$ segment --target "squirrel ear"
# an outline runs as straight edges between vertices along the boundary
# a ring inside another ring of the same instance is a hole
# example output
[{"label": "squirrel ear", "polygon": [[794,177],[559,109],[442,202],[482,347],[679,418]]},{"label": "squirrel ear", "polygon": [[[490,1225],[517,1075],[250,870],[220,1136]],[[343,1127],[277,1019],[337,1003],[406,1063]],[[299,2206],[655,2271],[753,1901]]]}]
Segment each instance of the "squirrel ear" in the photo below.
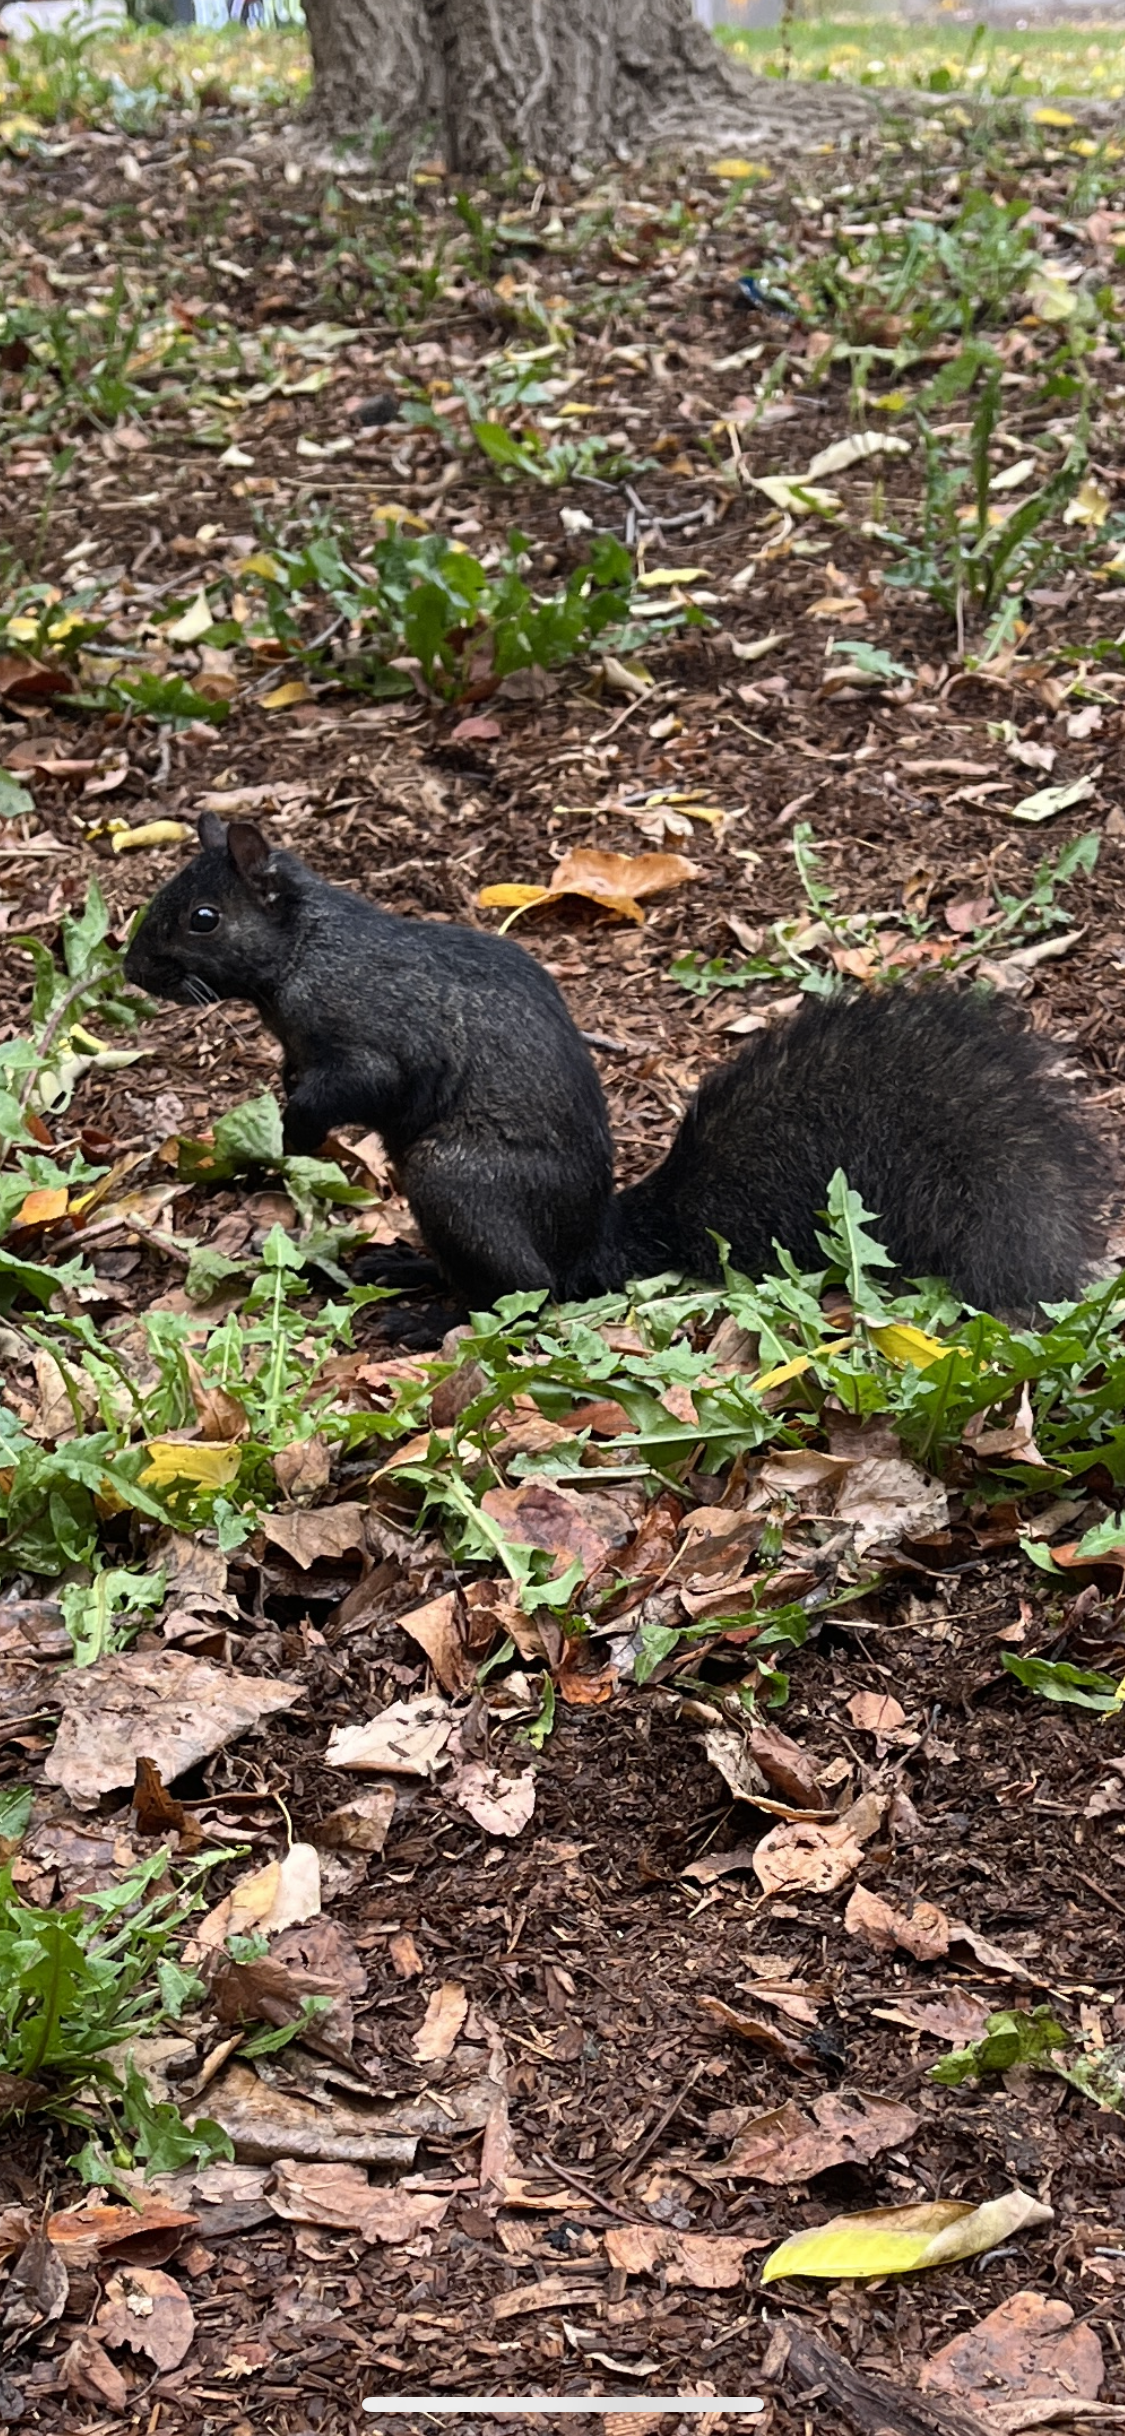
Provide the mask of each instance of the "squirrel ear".
[{"label": "squirrel ear", "polygon": [[198,829],[200,849],[211,849],[225,847],[227,832],[224,824],[213,812],[205,811],[199,816]]},{"label": "squirrel ear", "polygon": [[268,893],[267,878],[271,855],[269,843],[260,829],[252,823],[236,820],[228,825],[224,832],[229,857],[238,875],[253,892],[260,895]]}]

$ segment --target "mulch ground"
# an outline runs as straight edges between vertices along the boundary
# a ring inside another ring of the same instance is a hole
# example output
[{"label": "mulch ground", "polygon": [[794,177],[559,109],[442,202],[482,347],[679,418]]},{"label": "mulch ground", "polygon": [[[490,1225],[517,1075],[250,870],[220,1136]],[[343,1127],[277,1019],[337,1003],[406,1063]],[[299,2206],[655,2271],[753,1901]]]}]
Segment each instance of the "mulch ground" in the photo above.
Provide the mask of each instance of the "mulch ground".
[{"label": "mulch ground", "polygon": [[[432,1785],[412,1791],[386,1849],[335,1902],[368,1974],[356,2049],[393,2090],[415,2082],[411,2042],[433,1991],[456,1981],[504,2040],[514,2153],[544,2204],[490,2214],[474,2194],[465,2143],[431,2144],[424,2171],[461,2184],[440,2227],[398,2247],[220,2206],[173,2265],[198,2322],[193,2348],[171,2373],[119,2352],[131,2384],[124,2416],[57,2384],[58,2359],[100,2304],[104,2271],[73,2270],[64,2315],[28,2335],[12,2305],[0,2413],[13,2427],[296,2435],[384,2425],[361,2397],[444,2393],[763,2395],[776,2433],[941,2423],[845,2410],[823,2379],[804,2396],[772,2342],[782,2318],[820,2334],[862,2376],[915,2384],[921,2361],[1012,2293],[1067,2301],[1103,2344],[1106,2400],[1125,2406],[1125,2122],[1051,2079],[1022,2072],[950,2092],[925,2081],[935,2046],[887,2017],[906,1998],[960,1990],[1003,2004],[1041,2002],[1125,2040],[1125,1851],[1120,1814],[1087,1815],[1121,1727],[1026,1697],[999,1669],[997,1634],[1049,1612],[1055,1592],[1015,1554],[985,1552],[954,1575],[917,1568],[854,1626],[844,1614],[794,1657],[785,1729],[862,1789],[891,1775],[911,1806],[898,1835],[866,1853],[865,1884],[903,1909],[924,1896],[1016,1958],[1019,1984],[968,1957],[951,1966],[874,1955],[845,1932],[838,1897],[766,1898],[748,1871],[702,1885],[685,1867],[759,1832],[704,1756],[700,1732],[664,1688],[623,1689],[603,1708],[564,1709],[537,1765],[537,1816],[514,1843],[485,1836]],[[1114,657],[1093,661],[1122,620],[1112,589],[1075,569],[1046,581],[1018,656],[975,678],[956,668],[951,622],[924,600],[882,590],[861,524],[870,469],[838,477],[852,513],[817,554],[762,557],[768,502],[728,482],[712,429],[761,370],[714,367],[761,337],[767,364],[792,333],[739,307],[732,285],[767,221],[797,232],[816,218],[775,186],[673,276],[658,265],[636,210],[624,266],[611,228],[563,283],[596,282],[604,306],[578,358],[638,456],[649,566],[705,566],[721,626],[675,635],[644,656],[660,692],[640,701],[567,668],[535,700],[492,700],[496,737],[456,739],[466,706],[366,703],[329,686],[283,713],[242,697],[225,729],[168,731],[52,705],[7,705],[0,754],[30,739],[45,755],[129,754],[115,818],[193,817],[206,791],[286,787],[269,829],[321,871],[404,914],[479,922],[481,886],[545,879],[572,843],[634,853],[661,841],[690,854],[699,877],[651,905],[640,930],[571,902],[519,928],[596,1038],[625,1174],[649,1165],[732,1023],[778,999],[777,987],[693,998],[668,977],[674,955],[739,955],[748,934],[802,910],[791,828],[808,819],[841,904],[854,912],[955,904],[1028,883],[1046,847],[1098,830],[1099,864],[1065,893],[1070,951],[1025,975],[1031,1019],[1071,1052],[1112,1142],[1125,1089],[1125,724]],[[313,171],[295,191],[271,147],[251,148],[239,122],[212,119],[208,168],[182,132],[138,146],[139,181],[121,182],[121,147],[77,133],[61,157],[3,167],[3,207],[27,273],[48,284],[75,229],[108,262],[179,296],[219,300],[235,327],[339,317],[362,328],[331,387],[247,410],[232,428],[258,469],[251,477],[154,424],[78,434],[79,455],[45,510],[41,444],[33,433],[7,457],[6,542],[57,583],[84,540],[87,566],[180,597],[219,570],[260,506],[275,524],[325,508],[369,531],[373,499],[427,514],[479,552],[515,524],[537,544],[536,582],[581,554],[558,512],[573,503],[621,534],[630,505],[622,489],[516,487],[447,463],[432,436],[375,431],[311,471],[295,442],[357,434],[355,407],[395,370],[431,375],[512,339],[471,287],[402,333],[363,282],[361,232],[378,226],[379,203],[332,200]],[[260,1859],[275,1847],[280,1798],[302,1837],[352,1789],[323,1765],[324,1732],[425,1684],[418,1651],[392,1619],[421,1592],[399,1549],[397,1588],[358,1631],[338,1623],[343,1584],[262,1571],[239,1662],[307,1681],[307,1703],[191,1789],[233,1799]],[[975,2262],[900,2281],[755,2289],[758,2252],[831,2214],[931,2197],[981,2200],[1015,2184],[1050,2202],[1054,2220]],[[245,1007],[166,1012],[141,1031],[142,1063],[83,1085],[78,1114],[124,1149],[157,1145],[277,1081],[278,1053]],[[64,782],[44,778],[0,865],[3,928],[47,938],[96,871],[120,924],[173,867],[175,849],[117,855]],[[919,2117],[909,2146],[778,2189],[722,2174],[738,2122],[841,2092],[899,2100]],[[742,448],[752,473],[797,470],[850,427],[846,377],[804,378],[799,359]],[[610,2264],[605,2230],[637,2222],[752,2240],[737,2284],[719,2292]],[[818,2038],[798,2066],[715,2025],[700,1998],[738,2003],[763,1978],[813,1990]],[[1043,781],[1005,759],[999,723],[1056,748],[1052,784],[1098,770],[1089,800],[1028,832],[994,809]],[[842,637],[885,648],[919,674],[908,699],[823,693],[827,642]],[[73,2199],[66,2142],[24,2129],[0,2164],[0,2205]],[[92,1255],[123,1309],[177,1294],[178,1280],[148,1244],[117,1241]],[[184,1201],[176,1225],[231,1248],[260,1241],[273,1213],[233,1191]],[[858,1690],[894,1693],[914,1738],[900,1750],[853,1726],[846,1705]],[[643,797],[687,789],[729,818],[659,839]],[[1094,733],[1072,736],[1058,678],[1084,654],[1102,693]],[[1111,489],[1121,365],[1115,352],[1103,375],[1094,460]],[[13,1029],[27,1016],[26,964],[10,955],[2,986]],[[1,1755],[14,1781],[43,1754],[33,1735]],[[864,616],[809,616],[835,590]],[[430,1543],[429,1596],[454,1578]],[[760,664],[729,647],[778,634]],[[1118,1636],[1108,1607],[1094,1636],[1103,1652]]]}]

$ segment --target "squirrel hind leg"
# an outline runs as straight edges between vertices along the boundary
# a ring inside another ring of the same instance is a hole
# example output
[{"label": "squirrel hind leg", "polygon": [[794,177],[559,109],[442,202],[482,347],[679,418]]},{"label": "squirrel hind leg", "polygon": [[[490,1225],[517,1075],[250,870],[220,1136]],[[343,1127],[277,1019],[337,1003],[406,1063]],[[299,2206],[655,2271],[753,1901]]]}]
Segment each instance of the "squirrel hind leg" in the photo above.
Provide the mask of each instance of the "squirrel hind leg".
[{"label": "squirrel hind leg", "polygon": [[432,1294],[440,1290],[444,1282],[439,1264],[430,1256],[401,1241],[390,1243],[373,1243],[356,1254],[350,1271],[354,1282],[361,1285],[384,1285],[400,1293],[424,1290]]},{"label": "squirrel hind leg", "polygon": [[423,1239],[455,1292],[472,1309],[488,1309],[504,1294],[541,1289],[553,1295],[557,1283],[517,1179],[498,1171],[495,1163],[431,1141],[414,1146],[400,1165],[400,1181]]}]

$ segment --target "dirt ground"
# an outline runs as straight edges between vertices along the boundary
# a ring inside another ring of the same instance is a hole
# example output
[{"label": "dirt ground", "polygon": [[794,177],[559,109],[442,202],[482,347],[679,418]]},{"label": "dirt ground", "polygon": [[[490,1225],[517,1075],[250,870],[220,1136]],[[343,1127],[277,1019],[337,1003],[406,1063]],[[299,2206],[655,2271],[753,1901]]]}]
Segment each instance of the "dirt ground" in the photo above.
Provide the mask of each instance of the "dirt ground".
[{"label": "dirt ground", "polygon": [[[808,2431],[965,2428],[968,2401],[919,2390],[921,2364],[1015,2293],[1066,2304],[1102,2347],[1101,2401],[1125,2411],[1125,2118],[1026,2068],[949,2090],[926,2078],[943,2045],[908,2016],[917,2004],[1039,2005],[1125,2041],[1125,1859],[1120,1722],[1032,1698],[1000,1670],[1001,1635],[1122,1671],[1114,1568],[1078,1616],[999,1529],[932,1562],[905,1558],[853,1622],[846,1608],[789,1658],[793,1691],[780,1721],[838,1793],[892,1788],[899,1805],[864,1854],[863,1886],[904,1913],[924,1900],[988,1942],[932,1961],[874,1948],[844,1927],[844,1894],[766,1895],[748,1863],[761,1824],[708,1761],[690,1691],[667,1679],[560,1712],[535,1764],[536,1816],[519,1837],[486,1834],[433,1782],[405,1780],[383,1857],[336,1863],[326,1908],[360,1962],[351,2060],[316,2088],[328,2119],[341,2093],[434,2091],[454,2129],[425,2138],[407,2181],[447,2202],[437,2221],[396,2242],[277,2213],[257,2183],[194,2196],[189,2238],[159,2256],[194,2312],[195,2340],[173,2368],[119,2346],[123,2399],[59,2364],[97,2317],[115,2264],[89,2252],[55,2313],[9,2269],[0,2422],[14,2428],[297,2435],[432,2424],[360,2409],[366,2396],[537,2394],[592,2400],[576,2431],[612,2425],[613,2397],[762,2396],[765,2413],[682,2423]],[[48,492],[49,447],[31,426],[5,458],[5,545],[62,588],[84,542],[83,571],[117,569],[122,618],[193,593],[257,532],[328,509],[364,530],[389,499],[481,551],[518,524],[542,581],[582,555],[561,507],[644,544],[647,567],[704,568],[715,623],[665,637],[641,655],[655,689],[617,692],[581,662],[483,703],[370,702],[319,676],[303,701],[268,711],[255,673],[215,732],[4,695],[0,764],[128,755],[127,775],[98,809],[129,823],[197,817],[202,796],[265,786],[268,829],[325,874],[404,914],[483,923],[482,886],[543,881],[569,846],[687,852],[698,874],[627,925],[571,900],[520,924],[595,1041],[625,1175],[646,1169],[732,1026],[787,994],[774,985],[693,997],[668,976],[676,955],[737,956],[772,922],[803,911],[791,832],[808,820],[839,904],[901,938],[905,905],[931,913],[1028,884],[1044,853],[1096,831],[1098,864],[1065,889],[1067,950],[1016,975],[1033,1023],[1065,1048],[1112,1147],[1125,1091],[1125,713],[1119,710],[1121,598],[1081,554],[1033,588],[1028,629],[979,676],[963,670],[947,613],[880,583],[884,553],[860,525],[913,482],[903,458],[842,473],[847,524],[795,528],[816,552],[768,554],[770,502],[727,472],[734,403],[787,344],[790,371],[740,442],[750,474],[796,470],[850,429],[847,372],[819,380],[782,320],[746,309],[734,286],[767,222],[812,244],[820,211],[772,183],[671,272],[636,216],[543,276],[565,300],[596,283],[602,309],[575,342],[600,418],[654,463],[624,486],[508,487],[432,437],[357,421],[394,373],[428,378],[514,340],[503,269],[396,329],[361,261],[380,202],[287,183],[281,155],[215,112],[200,141],[180,128],[131,146],[78,130],[61,150],[0,165],[9,262],[54,297],[65,258],[155,280],[192,326],[214,300],[237,330],[340,320],[358,329],[323,390],[230,411],[231,465],[166,414],[77,429],[74,464]],[[325,1766],[326,1733],[427,1688],[418,1646],[394,1619],[458,1581],[444,1549],[375,1500],[376,1596],[357,1602],[353,1556],[298,1569],[256,1537],[232,1565],[231,1652],[243,1670],[301,1685],[300,1704],[177,1785],[215,1841],[237,1834],[262,1863],[354,1795],[354,1780]],[[278,1081],[279,1054],[247,1007],[163,1011],[140,1032],[141,1063],[82,1084],[77,1115],[115,1154],[152,1150]],[[982,2201],[1018,2185],[1053,2213],[978,2258],[913,2276],[758,2286],[760,2260],[782,2238],[841,2213],[932,2199]],[[117,854],[73,778],[35,770],[34,806],[1,845],[2,927],[48,940],[96,871],[119,927],[177,863],[179,847]],[[874,2100],[904,2109],[896,2143],[780,2182],[727,2169],[745,2124],[794,2104],[823,2134]],[[0,2157],[0,2209],[74,2205],[68,2134],[27,2122]],[[148,1241],[122,1234],[90,1250],[115,1312],[183,1304],[182,1271]],[[511,2140],[503,2205],[480,2189],[480,2119],[466,2137],[448,2090],[501,2052]],[[234,1188],[181,1195],[174,1229],[234,1253],[261,1245],[276,1198]],[[1044,776],[1006,757],[1005,735],[1053,750],[1053,786],[1095,773],[1094,791],[1041,828],[1005,816]],[[1098,363],[1092,471],[1118,502],[1122,360],[1115,340]],[[880,648],[915,672],[911,685],[824,692],[832,640]],[[451,1983],[468,1996],[465,2040],[424,2070],[413,2043],[430,2000]],[[22,1705],[0,1771],[38,1785],[52,1726]],[[678,2237],[641,2273],[614,2262],[606,2237],[637,2224]],[[681,790],[727,817],[663,830],[655,790]],[[733,2237],[727,2286],[692,2265],[683,2236]],[[107,1798],[72,1831],[138,1840],[124,1797]],[[787,2033],[772,2044],[738,2034],[706,2008],[713,1998]],[[855,1721],[856,1693],[892,1695],[903,1716],[888,1732]],[[1036,206],[1061,213],[1072,169],[1037,161]],[[26,1023],[29,968],[4,960],[4,1016]],[[341,1469],[330,1495],[362,1496],[371,1465]],[[932,182],[958,171],[954,154],[901,173]],[[356,443],[335,456],[298,456],[299,438]],[[49,1598],[51,1584],[18,1575],[8,1600]],[[1100,241],[1067,223],[1066,244],[1091,263]],[[684,1872],[742,1847],[728,1875]],[[290,2049],[262,2064],[284,2086]],[[761,341],[753,366],[716,367]],[[38,1819],[68,1823],[56,1792]]]}]

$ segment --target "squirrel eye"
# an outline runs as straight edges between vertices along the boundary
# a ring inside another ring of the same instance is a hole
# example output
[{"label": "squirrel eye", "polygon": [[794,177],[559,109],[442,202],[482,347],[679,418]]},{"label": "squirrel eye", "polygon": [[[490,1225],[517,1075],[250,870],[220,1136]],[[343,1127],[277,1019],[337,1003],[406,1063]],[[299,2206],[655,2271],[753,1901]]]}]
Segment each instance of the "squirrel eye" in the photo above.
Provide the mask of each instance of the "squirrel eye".
[{"label": "squirrel eye", "polygon": [[220,922],[220,913],[215,907],[205,904],[194,907],[189,918],[189,928],[196,933],[208,933],[216,930]]}]

